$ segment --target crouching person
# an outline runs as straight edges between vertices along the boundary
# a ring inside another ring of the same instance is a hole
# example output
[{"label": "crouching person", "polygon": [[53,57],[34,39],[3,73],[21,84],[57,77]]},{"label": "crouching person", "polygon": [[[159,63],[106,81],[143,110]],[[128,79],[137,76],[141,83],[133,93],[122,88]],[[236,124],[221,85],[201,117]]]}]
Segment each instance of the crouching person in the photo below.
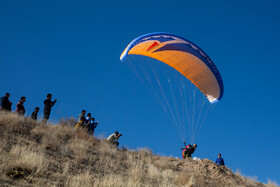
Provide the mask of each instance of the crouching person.
[{"label": "crouching person", "polygon": [[117,131],[111,135],[107,138],[107,140],[117,147],[118,147],[119,143],[118,141],[121,135],[122,137],[122,134],[121,134]]}]

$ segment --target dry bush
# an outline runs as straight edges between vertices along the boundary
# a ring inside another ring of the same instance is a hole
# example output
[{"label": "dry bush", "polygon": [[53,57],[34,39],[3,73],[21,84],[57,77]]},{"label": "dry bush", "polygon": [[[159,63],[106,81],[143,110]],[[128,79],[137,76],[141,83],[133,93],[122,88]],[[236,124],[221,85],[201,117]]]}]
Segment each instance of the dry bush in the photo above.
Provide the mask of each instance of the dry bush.
[{"label": "dry bush", "polygon": [[91,174],[87,172],[88,173],[76,174],[78,175],[68,177],[65,185],[71,187],[83,186],[84,187],[89,187],[94,185],[94,179],[92,175],[93,174]]},{"label": "dry bush", "polygon": [[265,186],[270,187],[279,187],[279,186],[276,182],[269,179],[268,180],[267,185]]},{"label": "dry bush", "polygon": [[[180,168],[180,166],[181,168],[183,163],[178,161],[179,160],[171,157],[164,157],[156,156],[154,157],[153,158],[153,164],[162,171],[164,170],[171,169],[173,171],[178,171],[182,170]],[[185,162],[188,162],[188,160],[185,160]]]},{"label": "dry bush", "polygon": [[58,125],[69,127],[70,127],[74,128],[78,121],[78,120],[73,117],[65,117],[60,119],[59,120]]},{"label": "dry bush", "polygon": [[0,121],[0,126],[7,129],[11,133],[15,134],[19,134],[23,136],[27,136],[29,135],[31,130],[36,126],[36,122],[35,121],[25,117],[21,116],[16,113],[8,112],[2,112],[1,110]]},{"label": "dry bush", "polygon": [[183,173],[180,173],[176,179],[176,181],[175,181],[178,186],[186,186],[184,185],[189,184],[190,187],[193,183],[194,185],[194,180],[191,174],[185,173],[181,172]]},{"label": "dry bush", "polygon": [[73,152],[73,153],[75,160],[73,161],[77,162],[79,160],[86,158],[87,156],[88,148],[89,150],[88,142],[87,142],[83,139],[79,139],[78,137],[75,137],[69,142],[69,146],[68,146]]},{"label": "dry bush", "polygon": [[28,168],[31,170],[36,172],[38,170],[36,169],[44,168],[47,166],[47,162],[44,157],[43,153],[37,151],[33,151],[31,147],[15,145],[11,150],[9,155],[10,157],[7,161],[6,163],[9,168],[16,168],[21,167]]},{"label": "dry bush", "polygon": [[147,147],[143,147],[145,148],[138,148],[137,151],[138,153],[144,156],[152,155],[153,153],[151,149]]}]

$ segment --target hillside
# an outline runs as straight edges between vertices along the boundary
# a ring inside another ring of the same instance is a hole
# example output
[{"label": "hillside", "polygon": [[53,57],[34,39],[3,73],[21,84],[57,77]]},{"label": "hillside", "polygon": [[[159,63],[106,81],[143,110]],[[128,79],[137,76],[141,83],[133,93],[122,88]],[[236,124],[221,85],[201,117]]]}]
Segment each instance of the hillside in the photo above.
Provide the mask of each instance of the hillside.
[{"label": "hillside", "polygon": [[64,120],[53,126],[31,120],[13,113],[0,112],[0,186],[89,186],[165,186],[257,186],[261,187],[268,186],[276,186],[272,184],[263,184],[237,174],[232,173],[230,169],[222,166],[218,166],[208,159],[198,161],[177,159],[172,157],[162,157],[152,154],[149,150],[128,151],[114,148],[104,140],[100,140],[89,136],[83,131],[74,131],[72,120]]}]

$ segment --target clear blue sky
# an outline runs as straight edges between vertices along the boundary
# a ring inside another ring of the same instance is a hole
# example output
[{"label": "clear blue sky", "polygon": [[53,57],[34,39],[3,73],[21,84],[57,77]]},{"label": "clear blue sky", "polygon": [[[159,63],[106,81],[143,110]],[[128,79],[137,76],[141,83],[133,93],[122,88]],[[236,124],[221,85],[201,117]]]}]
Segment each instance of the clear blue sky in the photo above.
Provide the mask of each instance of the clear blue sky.
[{"label": "clear blue sky", "polygon": [[122,52],[132,39],[149,32],[167,32],[176,34],[192,41],[203,49],[212,59],[221,73],[225,88],[224,97],[216,106],[211,116],[207,118],[197,140],[198,148],[194,156],[215,160],[218,152],[222,153],[227,166],[234,170],[238,169],[247,176],[257,176],[260,181],[265,182],[269,178],[280,183],[279,169],[280,165],[279,157],[280,153],[279,87],[280,73],[279,53],[280,33],[279,15],[280,1],[221,1],[168,1],[164,0],[152,1],[19,1],[8,1],[0,0],[0,95],[10,91],[14,111],[16,103],[22,95],[28,97],[25,105],[29,116],[36,105],[43,109],[43,101],[49,91],[58,101],[54,107],[51,116],[55,121],[65,116],[78,116],[82,108],[92,112],[101,125],[96,129],[97,134],[106,136],[117,130],[124,134],[119,143],[130,148],[148,147],[158,154],[169,156],[170,155],[181,157],[180,148],[182,144],[175,129],[170,123],[160,105],[135,76],[119,59]]}]

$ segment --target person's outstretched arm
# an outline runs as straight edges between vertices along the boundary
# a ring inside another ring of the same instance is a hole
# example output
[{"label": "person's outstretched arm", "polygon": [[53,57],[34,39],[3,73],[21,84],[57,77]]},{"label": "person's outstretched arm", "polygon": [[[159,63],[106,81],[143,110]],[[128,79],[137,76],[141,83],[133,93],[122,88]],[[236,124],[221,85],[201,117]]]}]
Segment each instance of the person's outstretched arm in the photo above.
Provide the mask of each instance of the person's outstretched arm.
[{"label": "person's outstretched arm", "polygon": [[55,99],[52,103],[51,101],[51,106],[53,106],[56,102],[58,100]]}]

